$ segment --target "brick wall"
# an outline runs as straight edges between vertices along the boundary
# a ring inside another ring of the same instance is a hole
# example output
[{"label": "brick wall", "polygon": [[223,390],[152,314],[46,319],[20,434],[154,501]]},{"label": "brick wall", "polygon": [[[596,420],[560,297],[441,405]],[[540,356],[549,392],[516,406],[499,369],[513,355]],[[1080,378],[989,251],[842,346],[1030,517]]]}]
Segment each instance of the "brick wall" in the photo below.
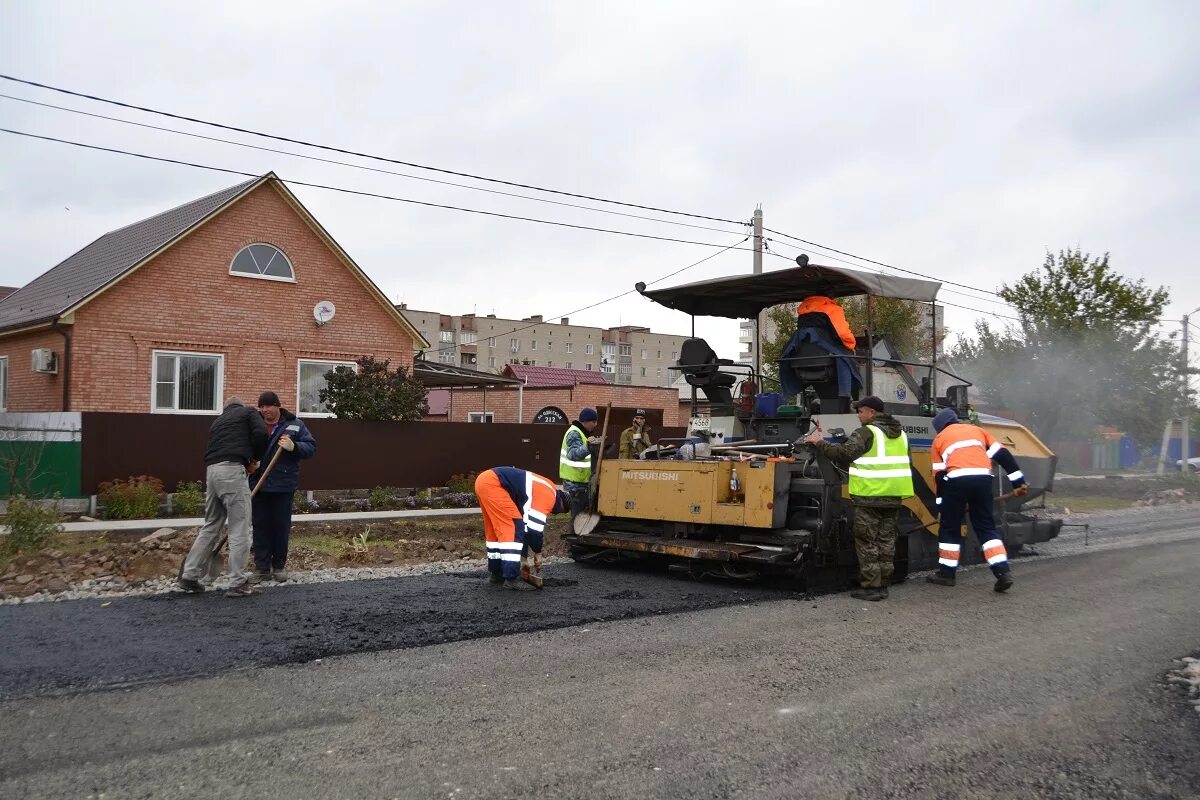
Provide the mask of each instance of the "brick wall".
[{"label": "brick wall", "polygon": [[[224,356],[223,398],[235,394],[252,403],[261,390],[276,390],[285,406],[295,408],[298,358],[349,361],[368,354],[411,368],[413,345],[411,336],[327,246],[273,186],[266,183],[196,231],[76,312],[71,373],[71,410],[139,412],[151,411],[152,353],[158,349],[220,354]],[[260,241],[280,248],[293,264],[295,284],[229,275],[231,260],[242,247]],[[328,299],[336,305],[336,317],[324,327],[317,327],[311,314],[315,303]]]},{"label": "brick wall", "polygon": [[[61,411],[62,405],[63,377],[62,372],[63,336],[51,330],[42,330],[0,339],[0,357],[8,357],[8,389],[6,410],[11,412]],[[55,352],[59,359],[59,374],[40,373],[32,371],[32,351],[39,348],[48,348]]]},{"label": "brick wall", "polygon": [[[572,420],[584,406],[601,407],[610,402],[614,408],[641,408],[662,410],[663,425],[672,427],[686,424],[686,409],[681,417],[677,390],[657,387],[598,385],[579,385],[574,387],[524,388],[523,400],[516,389],[487,389],[486,395],[479,389],[456,389],[451,392],[445,421],[467,422],[469,412],[492,411],[496,423],[532,422],[538,411],[547,406],[558,407]],[[521,405],[521,419],[518,419],[518,406]]]}]

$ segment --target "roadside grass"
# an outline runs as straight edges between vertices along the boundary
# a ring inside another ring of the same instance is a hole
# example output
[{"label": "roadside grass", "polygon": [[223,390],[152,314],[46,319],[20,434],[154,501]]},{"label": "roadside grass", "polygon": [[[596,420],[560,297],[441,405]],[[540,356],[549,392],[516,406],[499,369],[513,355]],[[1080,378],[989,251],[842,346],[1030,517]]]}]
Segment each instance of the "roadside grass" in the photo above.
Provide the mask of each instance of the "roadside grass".
[{"label": "roadside grass", "polygon": [[1072,496],[1056,494],[1047,499],[1047,507],[1066,508],[1073,512],[1086,512],[1120,510],[1134,507],[1137,499],[1101,495],[1095,496]]}]

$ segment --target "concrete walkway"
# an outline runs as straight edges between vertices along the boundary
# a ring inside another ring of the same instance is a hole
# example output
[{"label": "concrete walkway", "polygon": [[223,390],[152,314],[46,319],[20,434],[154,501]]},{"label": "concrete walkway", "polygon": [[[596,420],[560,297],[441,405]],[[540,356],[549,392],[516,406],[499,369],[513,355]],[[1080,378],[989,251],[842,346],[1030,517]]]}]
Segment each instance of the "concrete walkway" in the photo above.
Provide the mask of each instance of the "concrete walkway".
[{"label": "concrete walkway", "polygon": [[[477,515],[481,513],[478,507],[470,508],[428,509],[397,511],[348,512],[330,513],[305,513],[293,515],[293,525],[312,523],[359,521]],[[64,533],[77,533],[131,530],[156,530],[162,528],[180,528],[199,527],[205,522],[202,517],[188,518],[169,518],[138,520],[105,520],[63,523],[62,528]],[[0,536],[8,533],[8,526],[0,526]]]}]

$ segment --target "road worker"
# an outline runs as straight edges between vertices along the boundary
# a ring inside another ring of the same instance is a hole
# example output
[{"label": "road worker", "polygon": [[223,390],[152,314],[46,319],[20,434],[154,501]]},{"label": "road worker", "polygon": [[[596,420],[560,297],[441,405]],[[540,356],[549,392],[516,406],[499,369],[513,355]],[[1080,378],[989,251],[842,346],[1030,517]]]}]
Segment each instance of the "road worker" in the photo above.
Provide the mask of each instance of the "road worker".
[{"label": "road worker", "polygon": [[638,408],[635,412],[632,425],[624,430],[620,436],[619,455],[620,459],[632,459],[639,458],[642,453],[650,447],[651,439],[649,430],[646,426],[646,410]]},{"label": "road worker", "polygon": [[801,318],[808,314],[817,313],[825,316],[837,334],[841,344],[852,353],[856,347],[856,339],[846,318],[844,309],[829,297],[821,295],[813,295],[805,298],[797,307],[797,319]]},{"label": "road worker", "polygon": [[939,538],[939,572],[927,578],[930,583],[954,587],[964,537],[961,531],[964,515],[969,513],[971,524],[981,545],[984,557],[996,577],[994,591],[1005,593],[1013,584],[1007,553],[993,518],[993,461],[1001,467],[1014,488],[1013,494],[1018,497],[1028,493],[1028,487],[1014,456],[986,430],[973,424],[960,421],[955,410],[947,408],[936,414],[932,424],[936,433],[931,452],[932,470],[937,490],[936,502],[940,517]]},{"label": "road worker", "polygon": [[559,476],[564,488],[570,497],[570,511],[569,530],[573,531],[575,518],[581,513],[589,510],[590,500],[590,482],[592,474],[592,448],[599,444],[599,439],[592,435],[598,423],[598,414],[595,408],[585,407],[567,429],[562,442],[560,455]]},{"label": "road worker", "polygon": [[569,506],[569,498],[566,492],[558,490],[548,478],[514,467],[496,467],[479,473],[474,488],[483,516],[490,582],[512,590],[533,590],[533,586],[521,580],[522,559],[532,553],[540,555],[543,548],[545,528],[549,514],[565,512]]},{"label": "road worker", "polygon": [[859,568],[860,589],[850,593],[853,598],[878,602],[887,598],[893,573],[898,516],[904,499],[914,494],[908,440],[899,422],[885,411],[884,402],[877,396],[867,396],[852,404],[862,425],[842,444],[826,443],[820,427],[803,440],[832,461],[848,465],[849,479],[848,491],[854,508],[853,533]]}]

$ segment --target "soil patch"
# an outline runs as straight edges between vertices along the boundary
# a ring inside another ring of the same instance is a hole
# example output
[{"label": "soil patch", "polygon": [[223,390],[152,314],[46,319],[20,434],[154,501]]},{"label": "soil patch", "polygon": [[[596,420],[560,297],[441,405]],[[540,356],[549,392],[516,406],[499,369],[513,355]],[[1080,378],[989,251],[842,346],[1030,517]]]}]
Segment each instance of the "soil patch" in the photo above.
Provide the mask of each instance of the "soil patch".
[{"label": "soil patch", "polygon": [[[22,597],[44,591],[58,593],[84,584],[121,590],[138,586],[147,581],[174,577],[198,530],[190,529],[164,529],[155,533],[114,531],[100,534],[61,534],[51,545],[35,553],[0,560],[0,597]],[[421,519],[376,520],[368,522],[305,522],[302,515],[294,517],[288,566],[291,570],[314,570],[348,566],[383,567],[477,559],[485,556],[481,517],[475,515]],[[567,515],[552,516],[547,527],[544,556],[561,556],[567,553],[561,535],[566,529]]]}]

